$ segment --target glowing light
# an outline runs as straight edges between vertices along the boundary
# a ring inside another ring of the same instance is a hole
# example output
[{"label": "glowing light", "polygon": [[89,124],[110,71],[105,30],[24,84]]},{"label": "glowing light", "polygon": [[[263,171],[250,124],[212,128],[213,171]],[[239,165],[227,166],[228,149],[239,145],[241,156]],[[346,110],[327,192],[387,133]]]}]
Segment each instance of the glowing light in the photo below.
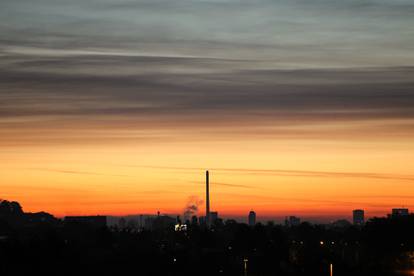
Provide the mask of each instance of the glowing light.
[{"label": "glowing light", "polygon": [[246,258],[244,258],[243,262],[244,260],[244,272],[245,276],[247,276],[247,267],[248,259]]},{"label": "glowing light", "polygon": [[185,224],[176,224],[174,227],[174,229],[176,232],[183,231],[187,231],[187,225]]}]

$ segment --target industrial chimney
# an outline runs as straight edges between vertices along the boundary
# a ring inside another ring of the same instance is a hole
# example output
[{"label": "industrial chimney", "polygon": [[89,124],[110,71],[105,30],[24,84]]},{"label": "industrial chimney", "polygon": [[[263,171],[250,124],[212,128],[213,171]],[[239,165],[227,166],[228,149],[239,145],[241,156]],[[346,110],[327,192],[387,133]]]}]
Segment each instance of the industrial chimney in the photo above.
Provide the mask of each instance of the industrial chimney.
[{"label": "industrial chimney", "polygon": [[207,227],[210,227],[210,206],[209,189],[209,172],[207,169],[206,174],[206,223]]}]

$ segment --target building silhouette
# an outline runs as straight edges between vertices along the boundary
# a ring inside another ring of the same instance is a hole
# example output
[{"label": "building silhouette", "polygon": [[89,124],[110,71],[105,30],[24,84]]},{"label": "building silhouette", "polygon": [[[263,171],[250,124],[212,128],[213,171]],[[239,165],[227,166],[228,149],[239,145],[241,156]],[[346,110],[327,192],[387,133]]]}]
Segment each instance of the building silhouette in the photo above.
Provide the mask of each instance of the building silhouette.
[{"label": "building silhouette", "polygon": [[64,218],[64,221],[65,225],[74,225],[90,227],[95,228],[99,228],[106,227],[107,225],[107,217],[105,216],[68,216]]},{"label": "building silhouette", "polygon": [[248,222],[249,226],[254,226],[256,223],[256,214],[253,210],[249,212],[248,218]]},{"label": "building silhouette", "polygon": [[365,222],[364,214],[364,210],[360,209],[356,209],[354,210],[353,211],[353,224],[358,226],[362,226]]},{"label": "building silhouette", "polygon": [[406,208],[393,208],[392,211],[391,216],[394,217],[408,216],[409,214],[409,210]]},{"label": "building silhouette", "polygon": [[286,217],[285,221],[285,225],[290,227],[295,226],[296,226],[300,225],[301,221],[299,217],[293,216],[288,216],[290,217]]},{"label": "building silhouette", "polygon": [[174,229],[174,227],[177,223],[177,218],[172,217],[167,215],[161,215],[158,211],[157,216],[147,217],[145,220],[144,225],[145,223],[145,228],[149,230],[157,230],[170,229]]},{"label": "building silhouette", "polygon": [[212,225],[216,223],[219,217],[218,216],[218,212],[216,211],[211,211],[210,214],[210,224]]}]

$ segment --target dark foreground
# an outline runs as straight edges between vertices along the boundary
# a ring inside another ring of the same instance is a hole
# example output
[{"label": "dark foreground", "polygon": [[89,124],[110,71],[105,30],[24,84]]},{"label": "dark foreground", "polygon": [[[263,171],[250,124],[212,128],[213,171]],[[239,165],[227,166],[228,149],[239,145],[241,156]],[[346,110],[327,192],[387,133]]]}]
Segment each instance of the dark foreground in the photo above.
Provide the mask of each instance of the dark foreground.
[{"label": "dark foreground", "polygon": [[289,227],[270,224],[251,227],[231,221],[217,224],[211,230],[195,225],[190,225],[186,231],[175,232],[173,227],[146,230],[130,228],[121,229],[104,227],[100,228],[79,224],[67,224],[48,217],[29,223],[20,223],[4,215],[0,220],[0,275],[192,275],[329,275],[331,263],[333,268],[333,275],[411,275],[414,264],[414,216],[395,218],[379,218],[371,220],[363,228],[351,227],[328,227],[303,223],[299,226]]}]

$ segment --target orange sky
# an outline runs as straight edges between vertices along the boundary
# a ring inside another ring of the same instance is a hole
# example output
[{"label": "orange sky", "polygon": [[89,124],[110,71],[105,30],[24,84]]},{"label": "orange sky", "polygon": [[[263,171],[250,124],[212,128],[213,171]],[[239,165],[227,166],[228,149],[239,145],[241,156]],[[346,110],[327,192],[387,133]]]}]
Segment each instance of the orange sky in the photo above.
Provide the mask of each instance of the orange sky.
[{"label": "orange sky", "polygon": [[367,5],[355,5],[354,1],[267,1],[165,0],[153,1],[89,0],[53,1],[1,0],[0,47],[0,199],[20,201],[25,211],[48,211],[58,216],[99,214],[118,215],[162,212],[172,214],[182,213],[189,196],[204,198],[204,170],[211,171],[211,208],[226,216],[246,217],[251,208],[260,218],[279,218],[289,215],[318,219],[349,218],[353,208],[364,208],[367,216],[384,215],[394,207],[414,208],[414,70],[413,1],[404,0],[396,1],[373,0]]},{"label": "orange sky", "polygon": [[[58,216],[102,214],[117,215],[147,213],[181,213],[189,196],[197,196],[204,199],[204,168],[211,171],[211,208],[226,216],[244,216],[252,208],[262,217],[282,217],[286,215],[295,215],[305,217],[322,217],[326,216],[349,217],[352,208],[364,208],[368,216],[384,215],[393,207],[414,207],[414,175],[411,170],[414,159],[414,145],[409,137],[394,136],[389,133],[356,134],[372,122],[315,125],[311,128],[303,126],[298,128],[303,132],[300,138],[285,138],[277,135],[284,130],[265,125],[247,129],[242,126],[230,128],[228,132],[198,128],[194,126],[168,129],[161,127],[125,129],[121,131],[117,125],[108,124],[104,131],[96,122],[87,129],[78,128],[74,131],[69,126],[78,122],[69,120],[61,126],[55,122],[42,130],[25,127],[3,129],[0,137],[2,172],[0,176],[1,198],[20,201],[26,211],[48,211]],[[140,139],[139,131],[160,139]],[[266,131],[267,135],[261,135],[260,131]]]}]

